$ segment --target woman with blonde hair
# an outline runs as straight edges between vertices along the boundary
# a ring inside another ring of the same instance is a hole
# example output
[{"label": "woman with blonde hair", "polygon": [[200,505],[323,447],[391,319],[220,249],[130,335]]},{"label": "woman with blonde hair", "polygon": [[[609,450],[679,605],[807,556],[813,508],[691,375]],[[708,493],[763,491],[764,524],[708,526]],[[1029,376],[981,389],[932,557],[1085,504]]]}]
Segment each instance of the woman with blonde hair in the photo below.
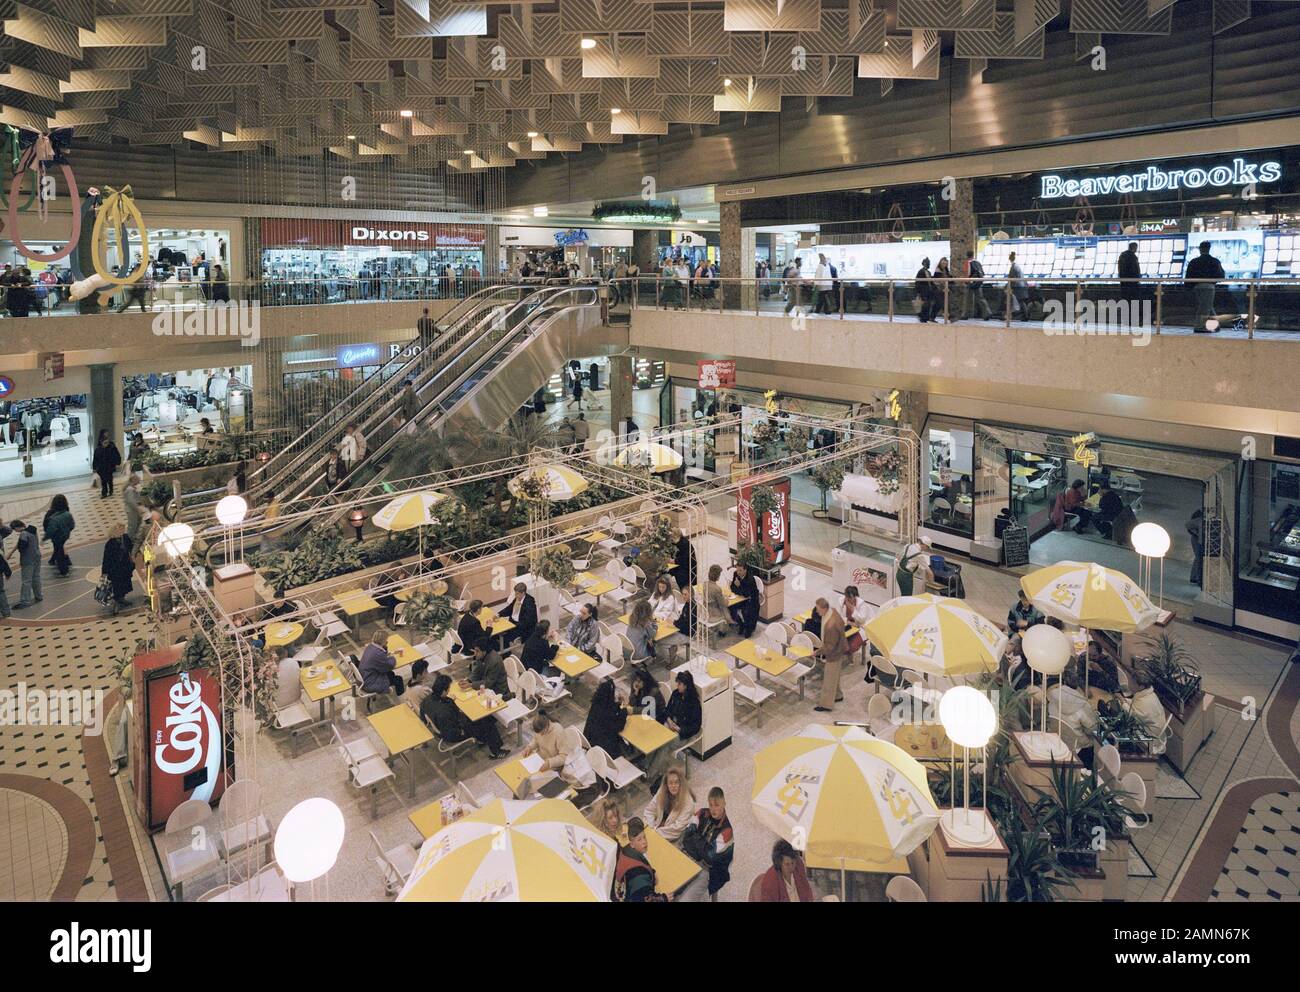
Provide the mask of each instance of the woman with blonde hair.
[{"label": "woman with blonde hair", "polygon": [[623,843],[621,835],[625,825],[623,819],[621,807],[617,799],[608,796],[597,803],[588,819],[593,827],[621,844]]},{"label": "woman with blonde hair", "polygon": [[628,625],[628,637],[633,649],[633,658],[640,660],[654,658],[658,628],[649,600],[639,600],[632,608]]},{"label": "woman with blonde hair", "polygon": [[678,841],[688,825],[693,820],[696,808],[696,801],[690,787],[682,764],[674,763],[668,767],[656,792],[642,813],[642,818],[647,825],[654,828],[664,839],[674,843]]}]

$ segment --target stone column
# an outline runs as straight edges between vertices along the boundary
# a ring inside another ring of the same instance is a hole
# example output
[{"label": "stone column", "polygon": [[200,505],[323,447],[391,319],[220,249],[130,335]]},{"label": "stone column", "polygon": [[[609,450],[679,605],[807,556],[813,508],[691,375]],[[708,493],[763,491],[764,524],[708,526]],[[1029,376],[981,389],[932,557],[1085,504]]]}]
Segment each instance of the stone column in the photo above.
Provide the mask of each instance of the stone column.
[{"label": "stone column", "polygon": [[112,363],[90,365],[90,388],[89,404],[90,424],[86,443],[93,449],[100,430],[106,428],[125,458],[123,411],[123,393],[121,377]]},{"label": "stone column", "polygon": [[[729,201],[720,204],[720,246],[722,289],[722,304],[725,309],[736,310],[742,307],[742,296],[740,284],[733,281],[747,275],[744,267],[745,247],[741,224],[741,202]],[[749,266],[748,273],[752,278],[753,266],[753,233],[751,230],[748,244]]]},{"label": "stone column", "polygon": [[282,427],[289,423],[291,412],[285,408],[284,367],[285,338],[266,337],[260,341],[251,362],[253,369],[253,394],[252,415],[245,428],[249,430],[258,430]]},{"label": "stone column", "polygon": [[616,438],[620,432],[619,426],[633,413],[633,392],[635,384],[635,375],[633,357],[628,355],[615,355],[610,357],[609,366],[610,388],[610,427]]},{"label": "stone column", "polygon": [[632,302],[636,305],[653,306],[655,302],[654,277],[657,272],[658,231],[635,229],[633,233],[632,258],[640,269],[642,280],[639,290],[634,289]]},{"label": "stone column", "polygon": [[[955,179],[955,194],[949,205],[950,269],[955,277],[962,277],[965,273],[966,252],[975,252],[977,243],[976,221],[973,198],[973,179]],[[949,296],[949,319],[958,319],[967,311],[968,286],[954,286]]]},{"label": "stone column", "polygon": [[489,280],[498,278],[502,275],[501,262],[500,227],[494,224],[485,225],[485,239],[483,247],[483,262],[481,269],[484,279]]}]

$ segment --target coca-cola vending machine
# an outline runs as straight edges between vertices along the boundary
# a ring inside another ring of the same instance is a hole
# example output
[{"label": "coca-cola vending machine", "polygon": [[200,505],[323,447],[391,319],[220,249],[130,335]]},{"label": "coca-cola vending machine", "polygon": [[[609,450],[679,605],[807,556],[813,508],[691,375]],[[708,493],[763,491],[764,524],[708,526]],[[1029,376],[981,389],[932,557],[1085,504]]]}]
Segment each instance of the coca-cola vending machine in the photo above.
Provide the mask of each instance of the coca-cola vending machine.
[{"label": "coca-cola vending machine", "polygon": [[204,667],[181,672],[179,665],[183,644],[137,656],[133,662],[134,717],[132,731],[132,751],[137,814],[150,831],[163,828],[170,814],[184,801],[196,798],[215,804],[223,792],[231,766],[230,744],[223,725],[218,673]]},{"label": "coca-cola vending machine", "polygon": [[[764,513],[760,526],[761,530],[760,539],[767,551],[769,565],[780,565],[789,561],[791,553],[791,505],[791,480],[787,477],[773,481],[769,485],[775,494],[778,505],[777,510]],[[753,529],[755,523],[750,503],[753,483],[743,483],[737,492],[737,547],[754,541]]]}]

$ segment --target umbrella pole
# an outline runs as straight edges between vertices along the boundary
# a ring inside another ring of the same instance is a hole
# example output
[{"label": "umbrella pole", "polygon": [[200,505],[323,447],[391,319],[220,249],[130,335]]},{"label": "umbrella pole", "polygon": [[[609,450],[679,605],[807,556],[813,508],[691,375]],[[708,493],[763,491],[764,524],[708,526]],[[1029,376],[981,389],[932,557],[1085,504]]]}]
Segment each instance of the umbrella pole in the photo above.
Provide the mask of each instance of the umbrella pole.
[{"label": "umbrella pole", "polygon": [[840,859],[841,863],[840,882],[841,880],[841,902],[847,902],[846,868],[845,864],[845,860],[842,856]]}]

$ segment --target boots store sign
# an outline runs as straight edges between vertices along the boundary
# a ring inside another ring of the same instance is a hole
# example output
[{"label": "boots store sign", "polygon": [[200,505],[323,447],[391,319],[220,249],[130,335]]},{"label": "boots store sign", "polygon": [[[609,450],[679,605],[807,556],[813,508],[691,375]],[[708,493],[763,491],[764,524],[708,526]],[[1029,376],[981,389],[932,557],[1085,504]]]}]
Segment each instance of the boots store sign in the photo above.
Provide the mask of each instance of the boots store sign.
[{"label": "boots store sign", "polygon": [[376,221],[365,219],[349,221],[310,219],[267,218],[262,220],[262,243],[265,248],[288,247],[318,247],[323,248],[357,246],[374,247],[387,246],[404,250],[435,248],[483,247],[486,232],[482,225]]}]

